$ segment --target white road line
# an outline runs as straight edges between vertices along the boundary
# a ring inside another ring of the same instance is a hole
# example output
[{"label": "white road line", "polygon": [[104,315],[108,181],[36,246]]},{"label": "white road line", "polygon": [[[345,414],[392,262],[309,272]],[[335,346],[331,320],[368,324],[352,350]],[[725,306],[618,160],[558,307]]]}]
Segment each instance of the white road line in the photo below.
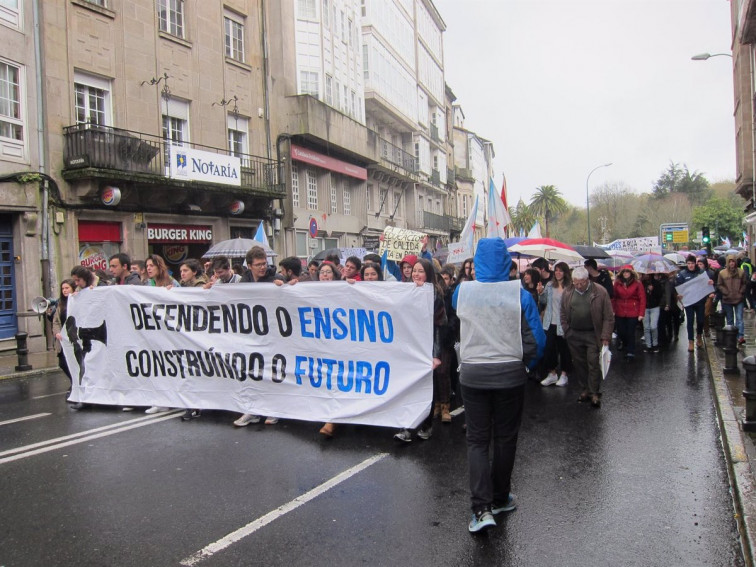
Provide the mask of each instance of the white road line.
[{"label": "white road line", "polygon": [[19,418],[17,418],[0,422],[0,426],[19,422],[28,420],[35,419],[47,416],[52,415],[51,413],[38,413],[40,414],[35,414]]},{"label": "white road line", "polygon": [[121,432],[174,418],[182,414],[184,410],[178,410],[163,414],[152,415],[145,417],[132,419],[126,422],[114,424],[40,442],[0,452],[0,464],[39,454]]},{"label": "white road line", "polygon": [[386,452],[369,458],[332,478],[304,494],[257,519],[200,550],[189,557],[181,561],[180,564],[189,567],[193,566],[246,537],[289,512],[310,501],[386,457]]},{"label": "white road line", "polygon": [[50,394],[39,396],[32,397],[31,399],[41,399],[56,396],[64,395],[68,395],[68,392],[60,392],[58,393]]}]

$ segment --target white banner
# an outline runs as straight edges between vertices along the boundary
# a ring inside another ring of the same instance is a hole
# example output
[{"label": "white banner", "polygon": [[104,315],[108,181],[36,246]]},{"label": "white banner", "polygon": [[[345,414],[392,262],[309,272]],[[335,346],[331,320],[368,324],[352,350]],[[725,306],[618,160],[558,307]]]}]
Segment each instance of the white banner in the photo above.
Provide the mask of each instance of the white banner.
[{"label": "white banner", "polygon": [[660,250],[658,236],[653,236],[649,237],[643,237],[623,239],[616,240],[609,244],[602,247],[609,250],[641,251],[646,252]]},{"label": "white banner", "polygon": [[433,288],[386,282],[315,282],[295,285],[247,284],[215,286],[211,289],[120,286],[86,289],[70,298],[63,347],[73,379],[71,400],[98,404],[216,409],[320,422],[353,423],[398,427],[417,427],[428,414],[432,397],[432,346]]},{"label": "white banner", "polygon": [[177,179],[200,181],[241,186],[241,161],[238,157],[197,150],[192,148],[170,145],[170,177]]},{"label": "white banner", "polygon": [[715,292],[714,286],[709,283],[709,277],[706,273],[702,273],[686,282],[676,286],[676,294],[682,296],[681,303],[686,307],[698,302],[705,297]]}]

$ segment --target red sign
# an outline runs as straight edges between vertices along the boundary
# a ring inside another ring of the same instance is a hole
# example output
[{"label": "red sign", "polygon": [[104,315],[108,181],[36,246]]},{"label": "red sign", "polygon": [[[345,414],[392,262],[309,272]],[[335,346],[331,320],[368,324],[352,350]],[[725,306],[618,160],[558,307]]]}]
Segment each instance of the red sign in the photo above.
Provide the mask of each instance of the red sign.
[{"label": "red sign", "polygon": [[291,144],[291,159],[311,164],[326,169],[363,180],[367,180],[367,170],[364,168],[320,153],[315,151]]},{"label": "red sign", "polygon": [[147,238],[150,243],[208,243],[212,241],[213,237],[212,226],[179,225],[169,224],[149,224],[147,230]]},{"label": "red sign", "polygon": [[316,238],[317,236],[318,230],[318,226],[317,221],[315,218],[311,218],[309,224],[309,234],[311,238]]}]

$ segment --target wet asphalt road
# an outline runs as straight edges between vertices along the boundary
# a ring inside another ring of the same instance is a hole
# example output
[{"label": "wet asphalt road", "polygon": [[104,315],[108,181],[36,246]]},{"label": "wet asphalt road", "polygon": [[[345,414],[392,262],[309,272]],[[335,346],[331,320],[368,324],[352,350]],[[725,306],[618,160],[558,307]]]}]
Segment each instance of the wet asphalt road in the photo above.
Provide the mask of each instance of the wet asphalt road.
[{"label": "wet asphalt road", "polygon": [[[433,439],[397,447],[388,430],[344,425],[332,441],[319,439],[317,423],[293,422],[233,429],[231,413],[211,412],[188,424],[164,414],[155,419],[110,408],[71,412],[64,403],[65,377],[58,375],[0,381],[0,422],[41,414],[49,415],[0,425],[0,566],[109,565],[179,565],[205,547],[248,525],[248,535],[237,534],[228,546],[194,563],[203,566],[256,565],[450,565],[576,566],[597,565],[675,565],[743,566],[704,353],[688,354],[682,341],[672,352],[640,355],[630,364],[616,356],[600,411],[576,402],[577,384],[562,389],[529,384],[513,485],[520,508],[500,521],[498,527],[482,537],[467,533],[468,503],[465,438],[460,415],[451,426],[436,425]],[[365,468],[280,516],[270,513],[362,462]],[[44,442],[73,435],[52,445]]]}]

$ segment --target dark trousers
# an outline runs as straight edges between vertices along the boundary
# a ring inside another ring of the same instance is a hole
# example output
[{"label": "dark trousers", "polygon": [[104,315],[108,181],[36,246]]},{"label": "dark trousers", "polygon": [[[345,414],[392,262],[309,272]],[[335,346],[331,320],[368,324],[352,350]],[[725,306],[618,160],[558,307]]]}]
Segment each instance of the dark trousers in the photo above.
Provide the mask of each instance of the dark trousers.
[{"label": "dark trousers", "polygon": [[569,375],[572,373],[572,361],[568,345],[565,339],[557,334],[557,325],[550,325],[546,333],[546,343],[544,357],[544,367],[547,372],[559,370]]},{"label": "dark trousers", "polygon": [[688,340],[691,341],[695,339],[693,332],[694,318],[695,315],[696,335],[702,335],[704,326],[705,308],[706,302],[704,298],[702,300],[694,304],[685,307],[685,313],[687,321],[687,332]]},{"label": "dark trousers", "polygon": [[637,322],[638,322],[637,317],[615,317],[617,333],[618,337],[623,344],[628,354],[635,354],[636,338],[636,333],[635,333]]},{"label": "dark trousers", "polygon": [[601,346],[597,341],[594,331],[582,331],[570,330],[567,339],[571,354],[574,369],[574,373],[577,377],[582,391],[592,395],[600,395],[602,376],[599,358]]},{"label": "dark trousers", "polygon": [[[471,499],[471,505],[473,512],[490,507],[494,501],[498,503],[506,503],[510,492],[512,471],[514,466],[516,449],[524,402],[524,385],[506,389],[477,389],[462,385],[461,390],[465,408]],[[493,459],[488,458],[493,438]]]}]

